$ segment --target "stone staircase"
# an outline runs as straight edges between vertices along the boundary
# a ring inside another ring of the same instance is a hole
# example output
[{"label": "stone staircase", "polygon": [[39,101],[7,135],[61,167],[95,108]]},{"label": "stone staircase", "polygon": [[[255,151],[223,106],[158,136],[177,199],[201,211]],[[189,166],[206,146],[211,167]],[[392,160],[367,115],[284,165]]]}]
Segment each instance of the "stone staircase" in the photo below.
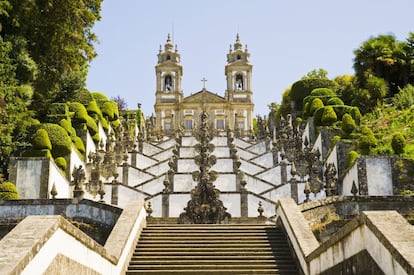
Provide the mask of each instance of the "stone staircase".
[{"label": "stone staircase", "polygon": [[299,274],[293,257],[289,249],[285,235],[279,227],[264,225],[181,225],[174,224],[156,225],[150,224],[143,231],[134,252],[128,268],[127,274],[254,274]]}]

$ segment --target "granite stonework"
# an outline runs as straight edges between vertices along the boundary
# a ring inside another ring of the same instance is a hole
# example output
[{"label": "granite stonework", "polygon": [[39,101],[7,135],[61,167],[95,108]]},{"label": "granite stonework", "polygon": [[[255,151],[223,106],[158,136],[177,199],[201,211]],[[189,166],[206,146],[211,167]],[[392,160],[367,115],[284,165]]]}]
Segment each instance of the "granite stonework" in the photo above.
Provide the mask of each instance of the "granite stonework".
[{"label": "granite stonework", "polygon": [[[414,274],[414,228],[400,215],[394,211],[368,211],[362,212],[354,219],[334,234],[326,241],[319,244],[311,230],[309,223],[302,214],[299,208],[292,199],[280,199],[277,206],[277,222],[284,230],[294,251],[299,265],[303,274],[375,274],[404,274]],[[304,204],[311,212],[317,202]]]}]

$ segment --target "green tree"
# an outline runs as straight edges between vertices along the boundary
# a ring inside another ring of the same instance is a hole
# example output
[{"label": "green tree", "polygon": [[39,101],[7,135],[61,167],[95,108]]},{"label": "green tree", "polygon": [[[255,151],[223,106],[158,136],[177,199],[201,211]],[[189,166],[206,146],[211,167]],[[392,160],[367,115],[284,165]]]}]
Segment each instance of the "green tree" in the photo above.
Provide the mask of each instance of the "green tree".
[{"label": "green tree", "polygon": [[360,88],[365,88],[369,76],[373,76],[383,78],[388,86],[389,86],[392,94],[396,93],[398,91],[398,87],[404,87],[408,82],[408,78],[407,74],[409,73],[406,55],[405,51],[406,43],[404,42],[397,41],[394,35],[389,34],[387,35],[380,35],[376,37],[372,37],[362,43],[360,47],[354,51],[354,67]]},{"label": "green tree", "polygon": [[18,191],[16,187],[13,183],[6,181],[0,183],[0,200],[15,200],[19,199],[19,196]]},{"label": "green tree", "polygon": [[65,1],[45,0],[39,1],[13,0],[8,17],[1,18],[1,23],[3,27],[2,36],[6,34],[12,34],[26,38],[27,43],[27,50],[37,65],[38,74],[33,84],[35,89],[32,107],[38,111],[42,118],[46,115],[46,107],[52,102],[59,101],[64,102],[69,98],[73,98],[80,89],[85,86],[85,82],[88,64],[96,55],[93,43],[97,40],[92,30],[94,23],[100,19],[101,0],[77,0]]}]

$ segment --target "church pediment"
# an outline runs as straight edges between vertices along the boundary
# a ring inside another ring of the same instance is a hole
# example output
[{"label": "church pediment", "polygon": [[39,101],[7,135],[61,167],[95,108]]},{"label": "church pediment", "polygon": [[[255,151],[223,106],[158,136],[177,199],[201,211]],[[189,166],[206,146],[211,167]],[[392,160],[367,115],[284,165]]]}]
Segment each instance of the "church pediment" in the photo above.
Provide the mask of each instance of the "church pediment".
[{"label": "church pediment", "polygon": [[196,93],[184,98],[182,102],[185,103],[226,103],[227,101],[222,97],[216,94],[214,94],[206,90],[202,90],[202,91]]}]

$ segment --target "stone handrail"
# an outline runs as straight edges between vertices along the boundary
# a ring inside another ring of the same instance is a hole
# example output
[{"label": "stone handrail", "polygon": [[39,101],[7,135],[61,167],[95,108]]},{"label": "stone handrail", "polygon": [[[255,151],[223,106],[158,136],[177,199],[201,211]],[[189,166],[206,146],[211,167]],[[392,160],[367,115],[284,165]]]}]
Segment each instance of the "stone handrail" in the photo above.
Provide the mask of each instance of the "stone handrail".
[{"label": "stone handrail", "polygon": [[[309,225],[296,204],[292,199],[284,199],[279,201],[277,208],[278,222],[285,230],[295,253],[299,264],[304,274],[333,274],[346,269],[350,263],[357,271],[366,270],[366,266],[358,265],[358,260],[354,259],[360,255],[368,255],[375,265],[386,274],[414,274],[414,228],[399,214],[395,211],[365,211],[337,232],[331,236],[329,240],[319,245],[310,229]],[[367,261],[362,261],[364,265],[368,265]]]},{"label": "stone handrail", "polygon": [[121,274],[125,272],[136,242],[142,229],[146,224],[146,212],[143,201],[132,201],[124,208],[104,247],[99,244],[61,216],[28,216],[0,241],[0,274],[33,274],[33,272],[45,274],[71,273],[76,274]]}]

